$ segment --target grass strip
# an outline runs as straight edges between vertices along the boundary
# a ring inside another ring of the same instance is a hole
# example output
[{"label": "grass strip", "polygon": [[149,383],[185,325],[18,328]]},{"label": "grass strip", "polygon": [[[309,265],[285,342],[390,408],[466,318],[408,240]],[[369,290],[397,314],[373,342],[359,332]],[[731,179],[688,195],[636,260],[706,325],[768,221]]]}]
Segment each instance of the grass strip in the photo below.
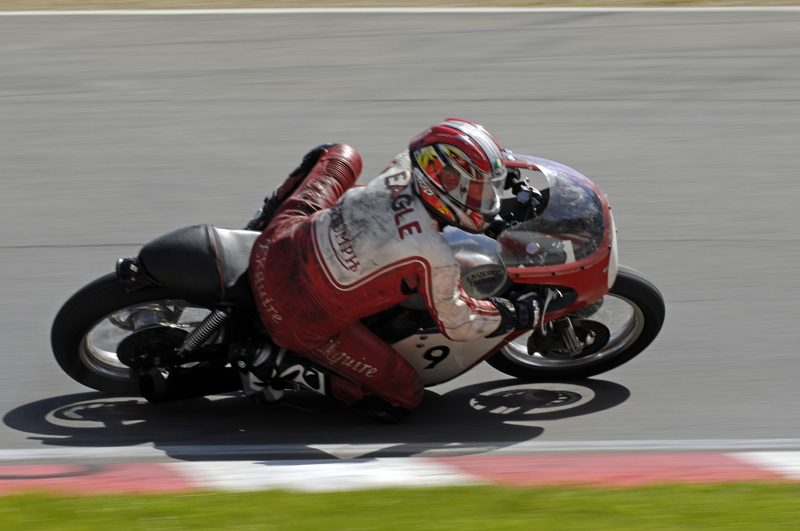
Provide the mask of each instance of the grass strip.
[{"label": "grass strip", "polygon": [[503,530],[613,531],[626,530],[707,530],[800,529],[800,484],[742,484],[643,487],[630,489],[465,487],[428,489],[392,489],[334,493],[301,493],[278,491],[250,493],[195,493],[141,496],[68,497],[39,494],[14,495],[0,498],[0,529],[7,531],[57,530],[61,531],[124,530],[172,531],[183,530],[407,530],[411,529],[472,531]]}]

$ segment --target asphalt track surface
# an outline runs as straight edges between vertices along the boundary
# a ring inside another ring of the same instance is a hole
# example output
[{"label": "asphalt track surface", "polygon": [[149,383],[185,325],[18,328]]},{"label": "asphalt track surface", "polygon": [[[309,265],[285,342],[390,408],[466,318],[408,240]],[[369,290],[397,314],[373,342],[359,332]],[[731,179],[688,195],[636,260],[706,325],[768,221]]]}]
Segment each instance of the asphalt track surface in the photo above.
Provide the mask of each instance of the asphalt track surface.
[{"label": "asphalt track surface", "polygon": [[[800,183],[800,12],[614,12],[576,11],[499,14],[336,14],[0,17],[0,295],[0,457],[7,462],[127,460],[163,460],[433,456],[491,452],[505,454],[567,451],[800,449],[797,274]],[[447,115],[483,123],[505,147],[565,163],[590,177],[606,192],[616,214],[621,262],[647,274],[665,294],[668,319],[657,341],[630,364],[572,388],[595,397],[585,407],[558,409],[520,419],[472,409],[470,400],[485,391],[517,383],[486,366],[428,393],[422,407],[401,426],[372,425],[345,408],[305,394],[274,408],[258,409],[243,398],[202,399],[154,407],[130,398],[110,399],[71,381],[53,362],[48,333],[57,308],[80,286],[111,270],[118,256],[135,255],[142,244],[175,228],[203,222],[238,229],[309,148],[325,141],[350,143],[362,153],[365,163],[362,181],[378,173],[412,136]]]}]

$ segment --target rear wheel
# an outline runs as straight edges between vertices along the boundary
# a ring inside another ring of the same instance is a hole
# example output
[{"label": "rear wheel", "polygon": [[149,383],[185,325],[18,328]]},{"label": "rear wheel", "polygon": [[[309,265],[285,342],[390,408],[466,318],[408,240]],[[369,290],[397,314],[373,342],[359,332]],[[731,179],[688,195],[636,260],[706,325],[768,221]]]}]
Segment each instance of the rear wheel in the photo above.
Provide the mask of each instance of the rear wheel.
[{"label": "rear wheel", "polygon": [[152,286],[128,293],[121,286],[115,272],[100,278],[81,289],[67,301],[56,316],[51,333],[51,343],[56,360],[64,371],[76,381],[97,390],[116,395],[139,395],[138,374],[130,366],[136,363],[133,357],[135,353],[145,353],[149,356],[171,355],[182,342],[184,337],[210,313],[209,309],[181,300],[165,288]]},{"label": "rear wheel", "polygon": [[557,342],[548,343],[547,338],[537,333],[529,333],[519,337],[487,360],[490,365],[504,373],[528,381],[544,381],[586,378],[608,371],[625,363],[640,353],[655,340],[664,322],[665,308],[663,297],[653,283],[641,273],[628,267],[620,266],[616,282],[600,305],[592,305],[590,313],[582,311],[570,316],[581,347],[581,354],[576,357],[569,357]]}]

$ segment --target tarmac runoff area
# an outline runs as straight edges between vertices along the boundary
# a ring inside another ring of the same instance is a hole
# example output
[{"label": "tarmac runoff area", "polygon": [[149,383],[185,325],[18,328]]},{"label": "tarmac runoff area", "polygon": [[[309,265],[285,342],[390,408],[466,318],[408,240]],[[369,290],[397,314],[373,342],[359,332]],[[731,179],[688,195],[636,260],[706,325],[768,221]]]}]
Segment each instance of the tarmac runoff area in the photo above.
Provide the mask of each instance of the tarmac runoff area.
[{"label": "tarmac runoff area", "polygon": [[185,492],[195,490],[238,491],[281,490],[319,492],[404,487],[427,487],[481,485],[515,486],[519,487],[554,486],[636,487],[657,484],[691,484],[737,482],[800,482],[800,451],[772,452],[731,452],[531,455],[525,456],[467,456],[420,458],[391,458],[306,461],[217,461],[101,464],[87,465],[65,464],[0,465],[0,495],[30,491],[88,495],[105,494]]},{"label": "tarmac runoff area", "polygon": [[[44,392],[62,405],[81,389],[55,370],[42,321],[94,271],[106,272],[106,258],[119,256],[115,242],[139,242],[215,208],[217,219],[240,219],[242,196],[279,184],[262,181],[263,144],[286,150],[310,129],[347,132],[353,143],[377,154],[392,142],[369,133],[372,119],[392,119],[399,138],[437,114],[457,73],[452,66],[469,55],[445,36],[434,44],[448,52],[424,62],[412,84],[374,54],[386,51],[401,65],[418,64],[421,47],[404,51],[409,26],[388,33],[352,24],[331,29],[329,17],[319,17],[300,34],[282,18],[259,17],[241,25],[201,18],[156,22],[143,17],[46,20],[53,12],[28,20],[3,18],[17,33],[2,32],[16,53],[3,55],[17,75],[4,84],[6,151],[20,182],[0,211],[20,229],[6,234],[2,291],[8,300],[0,324],[5,345],[2,414],[22,422],[0,426],[0,494],[32,489],[85,494],[211,490],[330,490],[470,484],[525,485],[629,485],[739,481],[800,482],[800,438],[784,446],[742,445],[610,449],[596,444],[598,438],[800,437],[796,416],[798,364],[794,362],[798,248],[795,244],[797,115],[797,25],[787,13],[696,18],[696,13],[653,20],[641,13],[596,17],[534,14],[529,21],[494,15],[484,42],[506,36],[479,64],[493,67],[491,80],[464,89],[452,112],[477,109],[512,138],[530,138],[538,152],[595,175],[626,223],[626,262],[651,276],[668,296],[671,317],[658,341],[641,359],[611,374],[632,400],[606,414],[546,422],[547,452],[531,432],[489,420],[520,455],[487,455],[484,448],[455,449],[480,455],[441,455],[440,449],[479,427],[458,388],[440,411],[455,416],[452,424],[423,421],[407,441],[442,437],[447,442],[340,454],[328,448],[255,451],[196,456],[166,446],[189,440],[208,445],[250,427],[246,443],[267,432],[255,414],[226,418],[231,409],[211,409],[218,427],[209,435],[199,422],[210,423],[205,410],[176,423],[169,414],[135,416],[102,426],[100,438],[80,434],[73,419],[64,427],[38,415]],[[306,72],[328,65],[315,49],[342,51],[339,72],[320,88]],[[349,424],[328,433],[313,426],[280,441],[350,440]],[[167,176],[174,180],[145,215],[147,182],[161,182]],[[436,19],[416,29],[420,46],[431,46],[428,35],[441,33]],[[521,106],[537,119],[534,134],[516,117]],[[208,184],[227,174],[238,176],[222,194]],[[669,192],[691,189],[694,200],[676,203]],[[742,261],[743,234],[759,245]],[[565,441],[592,442],[565,456]],[[743,203],[741,195],[756,176],[759,188]],[[302,42],[321,27],[331,39]],[[519,82],[498,86],[493,80],[512,74]],[[516,443],[523,439],[539,450],[521,453]],[[499,376],[476,371],[475,381],[487,382]],[[282,426],[299,427],[296,416],[286,415]],[[136,401],[128,408],[109,412],[138,413]],[[280,37],[292,46],[269,48]],[[692,172],[659,162],[678,161]],[[118,445],[114,453],[91,445]],[[296,121],[307,112],[314,121]]]}]

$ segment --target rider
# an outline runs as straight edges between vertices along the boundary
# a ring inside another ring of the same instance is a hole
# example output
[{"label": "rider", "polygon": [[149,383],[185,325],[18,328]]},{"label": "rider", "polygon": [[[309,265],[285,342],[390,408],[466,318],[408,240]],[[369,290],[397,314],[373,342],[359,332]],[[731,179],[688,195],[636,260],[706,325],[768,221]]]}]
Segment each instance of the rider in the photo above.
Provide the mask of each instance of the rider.
[{"label": "rider", "polygon": [[349,145],[325,144],[308,153],[302,163],[266,201],[261,213],[247,228],[262,231],[251,254],[249,275],[261,320],[274,344],[250,345],[231,354],[242,371],[246,394],[275,400],[281,393],[269,385],[276,377],[291,380],[362,409],[375,419],[395,422],[420,404],[424,385],[414,368],[391,347],[369,330],[360,320],[392,307],[415,293],[421,294],[440,331],[451,340],[468,341],[536,327],[539,317],[539,303],[531,292],[512,301],[499,298],[479,301],[468,296],[460,286],[460,267],[441,232],[445,224],[476,234],[485,230],[498,214],[507,173],[501,148],[484,128],[463,120],[447,119],[412,139],[408,150],[398,155],[380,175],[365,186],[353,186],[362,168],[361,156]]}]

